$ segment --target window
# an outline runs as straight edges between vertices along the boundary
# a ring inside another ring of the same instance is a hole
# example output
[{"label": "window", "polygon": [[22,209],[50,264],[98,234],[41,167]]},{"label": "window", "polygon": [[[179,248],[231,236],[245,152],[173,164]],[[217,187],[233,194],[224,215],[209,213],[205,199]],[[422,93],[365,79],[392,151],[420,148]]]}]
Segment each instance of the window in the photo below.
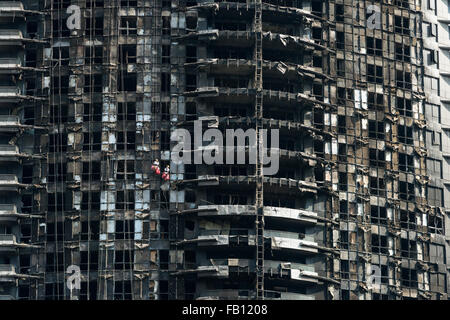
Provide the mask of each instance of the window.
[{"label": "window", "polygon": [[413,128],[408,126],[400,125],[398,127],[398,138],[399,142],[410,145],[414,144],[413,143]]},{"label": "window", "polygon": [[88,36],[93,35],[97,36],[101,36],[103,35],[104,23],[103,17],[95,17],[93,20],[91,17],[87,17],[89,18],[86,18],[86,24],[85,35]]},{"label": "window", "polygon": [[342,32],[336,31],[336,48],[339,49],[344,49],[345,47],[345,36],[344,32]]},{"label": "window", "polygon": [[84,104],[83,121],[87,122],[88,121],[101,121],[102,119],[102,104],[100,103],[95,103],[93,104]]},{"label": "window", "polygon": [[116,209],[133,210],[135,207],[135,194],[133,190],[122,190],[116,192]]},{"label": "window", "polygon": [[136,45],[130,45],[126,44],[128,45],[119,45],[119,56],[120,64],[125,65],[133,63],[136,63],[136,55],[137,57],[136,50]]},{"label": "window", "polygon": [[373,195],[380,196],[384,196],[385,194],[385,183],[383,178],[371,177],[370,178],[370,194]]},{"label": "window", "polygon": [[136,25],[137,21],[136,17],[121,17],[120,24],[120,31],[122,35],[136,35],[137,33],[137,27]]},{"label": "window", "polygon": [[431,94],[437,95],[441,94],[439,92],[439,79],[437,78],[426,76],[424,76],[424,86],[425,90]]},{"label": "window", "polygon": [[410,62],[411,55],[410,52],[410,46],[405,45],[396,43],[395,46],[395,52],[396,60],[401,61]]},{"label": "window", "polygon": [[128,179],[130,180],[135,178],[135,172],[134,161],[130,160],[127,161],[123,160],[119,160],[117,163],[117,171],[116,176],[118,180],[123,180]]},{"label": "window", "polygon": [[136,91],[137,83],[137,74],[135,73],[129,73],[126,71],[124,71],[119,73],[118,82],[118,91],[120,91],[131,92]]},{"label": "window", "polygon": [[115,223],[115,239],[134,239],[134,220],[116,220]]},{"label": "window", "polygon": [[414,183],[411,183],[403,181],[399,181],[399,195],[400,199],[401,199],[409,201],[415,201],[415,192]]},{"label": "window", "polygon": [[335,16],[336,22],[343,22],[344,20],[344,5],[342,4],[336,4],[335,7]]},{"label": "window", "polygon": [[345,76],[345,60],[341,59],[337,59],[337,69],[336,71],[338,76],[346,77]]},{"label": "window", "polygon": [[386,209],[385,207],[375,206],[372,205],[371,208],[371,223],[376,224],[383,224],[383,225],[387,224],[387,218]]},{"label": "window", "polygon": [[339,191],[347,191],[347,173],[345,172],[339,172]]},{"label": "window", "polygon": [[395,16],[394,21],[394,26],[395,24],[394,30],[397,34],[398,33],[405,35],[409,35],[410,32],[409,27],[409,17]]},{"label": "window", "polygon": [[387,254],[388,252],[387,236],[381,236],[376,234],[372,234],[371,249],[372,253],[383,254]]},{"label": "window", "polygon": [[426,161],[427,166],[427,170],[428,174],[432,176],[441,178],[442,180],[442,161],[433,159],[427,159]]},{"label": "window", "polygon": [[417,245],[416,241],[411,240],[407,239],[401,239],[401,256],[405,258],[416,259],[417,257]]},{"label": "window", "polygon": [[83,150],[86,151],[92,150],[95,151],[100,151],[101,149],[101,132],[91,132],[87,133],[83,133],[83,138],[84,136],[83,143]]},{"label": "window", "polygon": [[369,120],[369,137],[371,138],[383,140],[385,139],[385,133],[384,122],[380,121]]},{"label": "window", "polygon": [[84,78],[84,92],[86,93],[97,92],[101,93],[102,91],[102,74],[92,74],[90,75],[85,75]]},{"label": "window", "polygon": [[129,102],[125,103],[118,103],[118,120],[121,121],[126,120],[131,121],[135,121],[136,117],[136,103],[134,102]]},{"label": "window", "polygon": [[401,98],[402,97],[397,97],[396,100],[396,105],[398,112],[399,110],[400,115],[407,117],[412,117],[413,114],[412,109],[411,99]]},{"label": "window", "polygon": [[102,46],[86,46],[85,49],[85,64],[102,64],[103,58],[103,50]]},{"label": "window", "polygon": [[369,55],[382,56],[382,50],[383,52],[382,43],[382,39],[375,38],[371,37],[367,37],[366,40],[367,54]]},{"label": "window", "polygon": [[434,215],[428,214],[428,228],[429,232],[437,234],[443,234],[443,218],[436,215]]},{"label": "window", "polygon": [[402,228],[410,230],[415,230],[416,228],[417,221],[416,220],[416,216],[415,212],[408,211],[404,210],[400,210],[400,222],[401,228]]},{"label": "window", "polygon": [[441,207],[443,204],[443,189],[441,188],[434,187],[428,186],[427,191],[427,195],[428,203],[429,205],[437,207]]},{"label": "window", "polygon": [[427,130],[426,133],[426,142],[427,146],[437,146],[440,150],[441,144],[441,133],[439,132],[431,131]]},{"label": "window", "polygon": [[383,83],[383,70],[382,66],[378,66],[369,64],[367,66],[367,81],[376,83],[381,84]]},{"label": "window", "polygon": [[401,88],[407,89],[411,89],[412,88],[411,79],[411,73],[409,72],[404,71],[400,70],[396,70],[396,85]]},{"label": "window", "polygon": [[386,165],[385,160],[385,152],[377,149],[369,149],[370,166],[374,167],[385,168]]},{"label": "window", "polygon": [[369,92],[368,95],[368,106],[370,110],[383,110],[384,108],[384,98],[383,94],[373,93],[374,92]]},{"label": "window", "polygon": [[406,268],[401,268],[401,282],[402,286],[414,288],[416,288],[418,287],[417,278],[417,271],[415,270],[410,269]]},{"label": "window", "polygon": [[425,49],[425,59],[426,65],[429,65],[438,64],[439,54],[437,50]]},{"label": "window", "polygon": [[82,171],[82,180],[86,182],[95,181],[96,181],[100,180],[101,166],[101,162],[99,161],[92,161],[90,162],[83,162]]},{"label": "window", "polygon": [[401,153],[399,153],[399,171],[408,172],[414,173],[414,156],[409,154]]},{"label": "window", "polygon": [[440,105],[425,104],[425,113],[427,121],[439,123],[441,123]]},{"label": "window", "polygon": [[135,131],[118,131],[117,136],[117,150],[135,150],[136,133]]}]

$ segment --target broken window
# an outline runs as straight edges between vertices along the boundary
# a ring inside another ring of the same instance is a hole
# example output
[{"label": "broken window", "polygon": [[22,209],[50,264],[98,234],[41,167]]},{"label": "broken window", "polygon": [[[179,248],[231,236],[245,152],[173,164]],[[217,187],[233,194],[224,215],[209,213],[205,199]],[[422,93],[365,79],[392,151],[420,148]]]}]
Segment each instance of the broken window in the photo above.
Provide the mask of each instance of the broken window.
[{"label": "broken window", "polygon": [[339,186],[339,191],[347,191],[347,173],[345,172],[339,172],[339,182],[338,180]]},{"label": "broken window", "polygon": [[130,160],[126,161],[127,160],[119,160],[117,163],[117,169],[116,176],[118,180],[126,180],[126,179],[130,180],[135,179],[135,172],[134,161]]},{"label": "broken window", "polygon": [[345,36],[344,32],[336,31],[336,48],[339,49],[345,49]]},{"label": "broken window", "polygon": [[123,71],[119,73],[118,82],[118,91],[132,92],[136,91],[137,85],[137,74],[133,72],[130,73],[126,71]]},{"label": "broken window", "polygon": [[83,119],[83,121],[87,122],[88,121],[101,121],[102,119],[102,104],[100,103],[95,103],[91,104],[84,104]]},{"label": "broken window", "polygon": [[65,47],[59,46],[58,47],[54,47],[52,51],[53,55],[53,59],[52,59],[54,67],[55,66],[67,66],[69,63],[70,59],[69,50],[69,46]]},{"label": "broken window", "polygon": [[399,158],[399,171],[408,172],[414,173],[414,156],[410,154],[400,153],[398,154]]},{"label": "broken window", "polygon": [[89,162],[83,162],[82,173],[82,180],[86,182],[95,181],[96,181],[100,180],[101,168],[101,162],[99,161],[91,161]]},{"label": "broken window", "polygon": [[115,239],[134,239],[134,220],[132,220],[126,219],[128,220],[116,220],[115,223]]},{"label": "broken window", "polygon": [[416,216],[415,212],[413,212],[405,210],[400,210],[400,222],[401,228],[412,230],[415,230],[417,225]]},{"label": "broken window", "polygon": [[394,19],[394,25],[395,25],[394,29],[395,33],[399,33],[405,35],[409,35],[410,31],[409,23],[409,18],[407,17],[399,16],[395,16]]},{"label": "broken window", "polygon": [[430,215],[429,213],[428,218],[427,224],[428,228],[428,231],[431,233],[439,234],[443,234],[443,218],[436,215]]},{"label": "broken window", "polygon": [[385,159],[385,152],[377,149],[369,149],[369,152],[370,166],[374,167],[385,168],[386,164]]},{"label": "broken window", "polygon": [[369,92],[368,95],[368,106],[370,110],[384,110],[384,96],[385,95],[372,92]]},{"label": "broken window", "polygon": [[410,62],[411,58],[411,50],[410,46],[402,44],[396,43],[395,46],[395,56],[397,61],[399,61]]},{"label": "broken window", "polygon": [[412,88],[411,77],[411,73],[409,72],[404,71],[400,70],[396,70],[396,85],[401,88],[407,89],[411,89]]},{"label": "broken window", "polygon": [[399,125],[398,128],[398,138],[399,142],[410,145],[414,144],[413,143],[413,128],[410,126],[403,125]]},{"label": "broken window", "polygon": [[382,46],[382,39],[380,39],[372,37],[367,37],[366,40],[367,54],[369,55],[382,56],[383,49]]},{"label": "broken window", "polygon": [[370,193],[371,195],[380,196],[385,196],[385,182],[383,178],[371,177],[370,178]]},{"label": "broken window", "polygon": [[415,199],[415,192],[414,183],[410,183],[403,181],[399,181],[399,191],[398,189],[399,194],[399,198],[405,200],[410,201],[414,201]]},{"label": "broken window", "polygon": [[91,151],[89,150],[96,151],[100,151],[101,149],[101,132],[97,132],[93,131],[95,132],[84,132],[83,135],[83,150],[86,151]]},{"label": "broken window", "polygon": [[120,31],[122,35],[136,35],[137,33],[137,17],[127,16],[125,17],[120,17]]},{"label": "broken window", "polygon": [[388,254],[388,246],[387,237],[376,234],[372,234],[371,241],[371,251],[372,253],[383,254]]},{"label": "broken window", "polygon": [[118,103],[118,120],[121,121],[126,120],[131,121],[135,121],[136,119],[136,103],[134,102],[129,102],[125,103]]},{"label": "broken window", "polygon": [[383,70],[382,66],[378,66],[370,64],[367,64],[367,81],[370,82],[381,84],[383,84]]},{"label": "broken window", "polygon": [[117,150],[134,150],[135,148],[136,136],[136,132],[134,131],[118,131],[117,134]]},{"label": "broken window", "polygon": [[399,110],[400,115],[407,117],[412,117],[413,113],[412,112],[412,108],[411,99],[401,98],[402,97],[397,97],[396,100],[396,105],[398,112]]},{"label": "broken window", "polygon": [[137,57],[136,49],[136,45],[132,44],[122,44],[124,45],[119,45],[118,49],[119,53],[119,58],[120,64],[125,65],[129,64],[136,63],[136,55]]},{"label": "broken window", "polygon": [[379,121],[369,120],[369,137],[372,138],[382,140],[386,139],[385,138],[385,132],[384,123],[383,121]]},{"label": "broken window", "polygon": [[[114,300],[132,300],[133,295],[132,294],[132,285],[130,280],[126,281],[114,281]],[[122,266],[122,270],[125,269],[131,269],[134,259],[134,254],[135,253],[131,254],[132,251],[115,251],[115,261],[116,261],[115,265]],[[119,269],[116,266],[115,269]],[[133,257],[133,261],[132,258],[130,258]]]},{"label": "broken window", "polygon": [[[116,191],[116,209],[133,210],[134,210],[135,206],[135,195],[134,190],[119,190],[121,191]],[[134,228],[133,231],[134,233]]]},{"label": "broken window", "polygon": [[401,282],[402,286],[413,288],[417,288],[418,287],[417,278],[417,271],[412,269],[406,268],[401,268]]},{"label": "broken window", "polygon": [[386,225],[387,223],[387,217],[386,208],[384,207],[377,206],[371,205],[371,223],[375,224],[379,224]]},{"label": "broken window", "polygon": [[101,93],[102,91],[102,74],[90,74],[84,76],[84,92],[87,93],[96,92]]},{"label": "broken window", "polygon": [[85,35],[88,36],[101,36],[103,35],[104,25],[103,17],[99,17],[95,17],[95,18],[90,17],[86,18],[86,22]]}]

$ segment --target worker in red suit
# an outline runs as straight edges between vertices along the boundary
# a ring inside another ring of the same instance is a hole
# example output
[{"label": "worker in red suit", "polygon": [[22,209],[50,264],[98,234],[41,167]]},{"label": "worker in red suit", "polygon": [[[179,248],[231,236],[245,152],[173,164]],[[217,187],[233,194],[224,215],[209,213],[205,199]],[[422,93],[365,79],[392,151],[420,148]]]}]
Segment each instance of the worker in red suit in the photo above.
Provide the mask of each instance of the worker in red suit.
[{"label": "worker in red suit", "polygon": [[159,159],[156,159],[153,163],[152,167],[151,168],[154,173],[158,175],[162,174],[161,173]]},{"label": "worker in red suit", "polygon": [[170,178],[170,167],[171,166],[167,165],[164,170],[164,173],[162,175],[162,179],[166,181],[168,181]]}]

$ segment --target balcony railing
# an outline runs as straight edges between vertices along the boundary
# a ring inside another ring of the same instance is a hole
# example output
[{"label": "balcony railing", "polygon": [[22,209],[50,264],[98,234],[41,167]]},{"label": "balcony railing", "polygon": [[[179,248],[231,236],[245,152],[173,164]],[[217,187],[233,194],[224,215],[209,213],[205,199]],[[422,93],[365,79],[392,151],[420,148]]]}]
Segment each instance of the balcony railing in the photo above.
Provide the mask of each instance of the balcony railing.
[{"label": "balcony railing", "polygon": [[16,239],[15,235],[11,234],[0,234],[0,243],[3,242],[7,242],[16,243]]}]

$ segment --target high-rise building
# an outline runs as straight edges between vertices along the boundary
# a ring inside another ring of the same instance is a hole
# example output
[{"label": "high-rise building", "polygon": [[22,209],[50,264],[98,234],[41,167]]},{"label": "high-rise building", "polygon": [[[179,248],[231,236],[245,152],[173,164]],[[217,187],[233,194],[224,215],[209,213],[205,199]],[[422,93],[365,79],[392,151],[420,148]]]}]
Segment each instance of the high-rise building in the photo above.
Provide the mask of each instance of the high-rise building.
[{"label": "high-rise building", "polygon": [[[153,299],[301,299],[306,300],[447,299],[450,260],[450,96],[448,92],[450,73],[449,0],[329,0],[166,1],[160,0],[26,0],[0,2],[0,299],[148,300]],[[261,146],[264,130],[279,132],[279,171],[265,176],[262,163],[222,164],[192,161],[174,162],[177,132],[192,133],[192,158],[203,152],[216,156],[245,156],[248,161],[251,148],[219,148],[213,153],[209,142],[194,143],[201,120],[201,134],[209,129],[216,134],[232,129],[256,133],[255,143]],[[170,178],[167,182],[161,174],[170,165]],[[158,170],[151,169],[158,160]]]}]

